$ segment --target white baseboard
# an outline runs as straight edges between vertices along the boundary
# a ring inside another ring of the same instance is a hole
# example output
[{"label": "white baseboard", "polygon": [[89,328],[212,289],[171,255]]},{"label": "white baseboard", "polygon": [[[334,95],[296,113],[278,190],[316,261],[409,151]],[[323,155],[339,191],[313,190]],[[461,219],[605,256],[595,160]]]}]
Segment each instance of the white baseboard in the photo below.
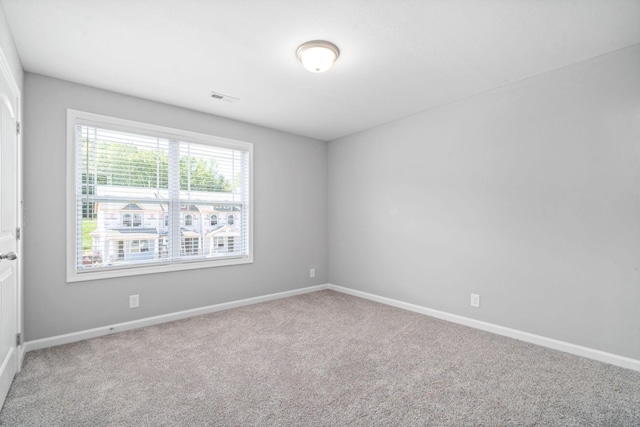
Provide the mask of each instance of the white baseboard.
[{"label": "white baseboard", "polygon": [[20,347],[18,355],[22,361],[26,352],[40,349],[74,342],[118,332],[149,326],[186,318],[278,299],[328,289],[377,302],[478,329],[580,356],[640,372],[640,360],[633,359],[521,331],[417,305],[352,289],[330,284],[325,284],[224,303],[147,318],[36,340],[26,342]]},{"label": "white baseboard", "polygon": [[444,320],[512,338],[595,360],[617,366],[633,370],[640,371],[640,360],[633,359],[553,339],[493,324],[420,306],[360,291],[331,284],[327,284],[327,288],[336,291],[407,310],[423,314]]},{"label": "white baseboard", "polygon": [[328,289],[328,285],[324,284],[304,288],[234,301],[162,315],[91,329],[25,342],[22,347],[22,355],[27,352],[44,348],[56,346],[124,331],[173,321],[191,317],[225,310],[259,303],[322,290]]}]

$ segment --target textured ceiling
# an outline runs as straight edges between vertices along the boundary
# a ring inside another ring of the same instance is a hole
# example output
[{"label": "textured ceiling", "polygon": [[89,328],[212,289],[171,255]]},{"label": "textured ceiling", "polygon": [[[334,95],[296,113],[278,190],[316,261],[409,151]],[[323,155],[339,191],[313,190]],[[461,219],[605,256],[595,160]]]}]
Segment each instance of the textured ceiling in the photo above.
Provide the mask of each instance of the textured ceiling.
[{"label": "textured ceiling", "polygon": [[[330,140],[576,62],[640,43],[640,0],[326,0],[102,0],[0,0],[25,70],[71,81],[193,109],[324,140]],[[323,75],[307,72],[294,55],[301,42],[323,38],[338,45],[342,54],[333,69]],[[211,90],[241,99],[236,104],[210,99]]]}]

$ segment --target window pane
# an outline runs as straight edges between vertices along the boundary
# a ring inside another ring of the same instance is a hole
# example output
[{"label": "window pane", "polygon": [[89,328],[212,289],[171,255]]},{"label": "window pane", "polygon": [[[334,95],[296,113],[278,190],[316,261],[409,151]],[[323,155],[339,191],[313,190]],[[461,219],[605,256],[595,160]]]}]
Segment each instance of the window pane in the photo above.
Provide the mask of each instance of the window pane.
[{"label": "window pane", "polygon": [[[250,159],[248,150],[179,140],[83,125],[75,125],[76,163],[76,250],[78,254],[75,270],[79,272],[129,268],[141,265],[173,263],[187,257],[191,260],[209,261],[249,255],[249,187]],[[219,224],[218,218],[221,212],[227,223]]]}]

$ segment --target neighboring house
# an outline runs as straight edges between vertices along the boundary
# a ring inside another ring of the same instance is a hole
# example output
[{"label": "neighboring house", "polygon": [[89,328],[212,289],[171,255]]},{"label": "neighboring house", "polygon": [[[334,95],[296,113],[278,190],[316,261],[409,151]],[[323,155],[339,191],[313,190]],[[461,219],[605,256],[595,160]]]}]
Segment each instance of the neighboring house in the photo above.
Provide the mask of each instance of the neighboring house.
[{"label": "neighboring house", "polygon": [[[92,241],[92,251],[84,256],[85,264],[118,264],[136,260],[169,258],[168,230],[169,226],[169,204],[166,190],[97,185],[95,196],[109,201],[96,202],[94,209],[97,220],[96,229],[91,233]],[[180,254],[210,257],[232,255],[236,249],[236,244],[240,236],[241,206],[228,201],[234,197],[232,193],[193,192],[181,196],[180,213]],[[153,198],[159,201],[152,204]]]}]

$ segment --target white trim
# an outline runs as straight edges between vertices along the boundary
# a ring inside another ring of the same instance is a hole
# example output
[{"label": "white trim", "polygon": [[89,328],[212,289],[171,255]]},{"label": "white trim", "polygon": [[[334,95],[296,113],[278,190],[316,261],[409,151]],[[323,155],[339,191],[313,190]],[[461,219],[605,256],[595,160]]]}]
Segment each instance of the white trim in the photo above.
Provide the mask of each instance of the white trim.
[{"label": "white trim", "polygon": [[253,144],[245,141],[238,140],[169,127],[111,116],[93,113],[80,110],[71,109],[67,109],[67,116],[68,120],[72,125],[79,124],[90,126],[98,126],[102,128],[117,131],[136,133],[143,135],[168,139],[178,139],[185,142],[191,142],[199,144],[208,144],[213,146],[231,149],[250,150]]},{"label": "white trim", "polygon": [[[3,51],[0,48],[0,71],[4,73],[8,77],[8,81],[11,88],[17,96],[21,99],[21,93],[14,75]],[[19,110],[19,105],[17,107]]]},{"label": "white trim", "polygon": [[640,360],[633,359],[521,331],[437,310],[331,284],[324,284],[294,290],[224,303],[127,322],[26,342],[19,349],[19,360],[22,361],[24,354],[30,351],[61,345],[114,333],[173,321],[191,317],[264,302],[328,289],[433,317],[542,346],[640,372]]},{"label": "white trim", "polygon": [[[0,381],[0,409],[1,409],[9,390],[13,380],[14,376],[3,375]],[[9,350],[0,367],[0,372],[10,369],[10,364],[16,363],[16,355],[14,355],[16,349],[13,345]]]},{"label": "white trim", "polygon": [[[12,111],[16,122],[20,127],[20,132],[16,134],[16,146],[17,150],[16,155],[16,202],[17,207],[16,216],[16,226],[23,232],[22,210],[23,190],[23,179],[22,174],[23,166],[22,157],[23,159],[22,138],[24,126],[22,122],[22,93],[3,50],[0,47],[0,74],[3,74],[12,92],[16,99],[15,111]],[[23,281],[22,277],[23,273],[23,266],[22,259],[20,256],[16,262],[16,294],[15,298],[16,304],[16,333],[23,333]],[[17,361],[16,372],[21,372],[24,353],[21,346],[15,346],[15,351],[17,351]],[[17,252],[19,256],[24,253],[22,252],[23,245],[24,237],[21,237],[16,244]],[[0,409],[4,401],[4,395],[0,400]],[[8,104],[10,109],[13,110],[11,103],[5,100]]]},{"label": "white trim", "polygon": [[[160,273],[207,268],[213,268],[254,263],[251,255],[234,258],[203,259],[191,260],[185,260],[162,263],[155,263],[151,265],[142,265],[110,269],[102,269],[93,271],[89,270],[81,272],[68,271],[67,283],[113,278]],[[72,262],[75,270],[75,256]],[[68,238],[68,241],[72,240]]]},{"label": "white trim", "polygon": [[0,101],[6,105],[8,109],[12,119],[14,119],[18,124],[19,122],[17,119],[16,113],[15,113],[11,102],[8,97],[4,94],[0,92]]},{"label": "white trim", "polygon": [[328,283],[327,288],[331,290],[347,294],[418,313],[485,331],[531,343],[568,353],[640,372],[640,360],[630,358],[594,349],[573,344],[542,336],[529,333],[449,313],[393,299],[372,294],[335,285]]},{"label": "white trim", "polygon": [[159,324],[192,317],[230,309],[279,299],[318,291],[327,289],[328,285],[324,284],[304,288],[245,299],[166,314],[92,329],[81,331],[25,342],[22,347],[25,353],[31,351],[61,345],[115,333]]}]

